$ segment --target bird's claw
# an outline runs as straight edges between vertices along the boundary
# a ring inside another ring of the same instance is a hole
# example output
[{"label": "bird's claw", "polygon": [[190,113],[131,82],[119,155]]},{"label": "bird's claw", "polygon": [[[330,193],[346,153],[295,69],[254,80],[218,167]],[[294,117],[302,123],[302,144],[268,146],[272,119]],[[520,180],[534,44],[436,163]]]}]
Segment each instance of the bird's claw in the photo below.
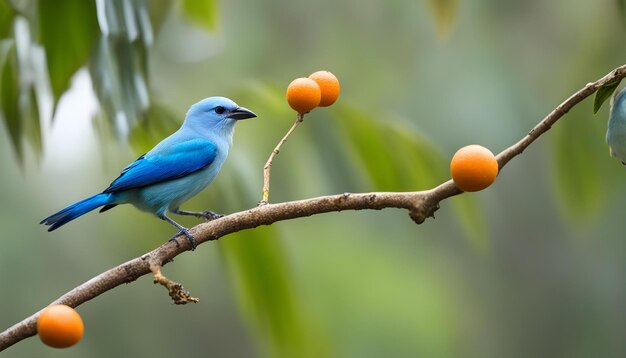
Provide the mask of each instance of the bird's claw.
[{"label": "bird's claw", "polygon": [[224,216],[225,215],[219,214],[208,210],[203,212],[200,215],[208,221],[212,221],[213,220],[218,219]]},{"label": "bird's claw", "polygon": [[180,229],[178,233],[171,237],[168,241],[174,241],[176,244],[178,248],[179,246],[179,242],[175,239],[182,234],[186,236],[188,240],[191,247],[191,251],[194,251],[197,246],[197,243],[195,239],[187,229]]}]

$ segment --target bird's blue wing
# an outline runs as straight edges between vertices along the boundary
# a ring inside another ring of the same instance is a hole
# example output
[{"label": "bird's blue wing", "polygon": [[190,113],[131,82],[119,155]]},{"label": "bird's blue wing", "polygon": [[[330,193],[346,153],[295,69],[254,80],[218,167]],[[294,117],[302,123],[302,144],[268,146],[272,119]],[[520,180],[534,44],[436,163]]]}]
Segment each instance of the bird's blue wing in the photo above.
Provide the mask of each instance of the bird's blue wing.
[{"label": "bird's blue wing", "polygon": [[156,154],[149,153],[142,156],[128,166],[123,170],[118,178],[114,180],[104,192],[107,193],[135,189],[158,183],[175,179],[185,176],[208,166],[214,161],[217,153],[217,147],[213,142],[203,139],[194,139],[174,144],[166,150]]}]

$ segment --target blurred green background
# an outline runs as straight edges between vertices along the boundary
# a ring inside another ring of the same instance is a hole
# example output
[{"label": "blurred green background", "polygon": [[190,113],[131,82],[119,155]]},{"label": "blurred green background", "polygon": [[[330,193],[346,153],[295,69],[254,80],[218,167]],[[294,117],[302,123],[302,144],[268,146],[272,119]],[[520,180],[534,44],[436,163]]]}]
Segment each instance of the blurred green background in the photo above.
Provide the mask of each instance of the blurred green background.
[{"label": "blurred green background", "polygon": [[[155,247],[172,235],[172,227],[127,205],[101,215],[92,213],[50,234],[38,222],[44,217],[107,186],[121,168],[178,127],[188,106],[205,97],[222,94],[255,111],[260,118],[239,123],[230,157],[216,181],[185,208],[229,213],[253,207],[261,197],[262,168],[267,156],[295,118],[283,97],[288,82],[320,69],[332,70],[341,80],[342,93],[336,106],[313,110],[273,163],[271,202],[346,192],[428,189],[448,179],[447,163],[458,147],[477,142],[497,152],[512,144],[574,91],[626,62],[624,1],[611,0],[551,1],[455,0],[383,1],[360,0],[168,1],[0,0],[0,182],[2,245],[0,252],[0,330],[11,326],[89,278]],[[82,343],[65,351],[47,348],[34,336],[2,352],[5,357],[217,356],[221,357],[626,357],[626,234],[626,168],[609,156],[605,140],[607,104],[594,117],[590,98],[569,113],[553,129],[505,167],[495,184],[484,192],[462,195],[443,202],[436,219],[417,227],[402,210],[333,213],[289,221],[225,237],[180,256],[163,271],[202,300],[195,305],[177,306],[147,277],[115,289],[77,308],[87,327]],[[180,221],[190,226],[198,222],[188,218]]]}]

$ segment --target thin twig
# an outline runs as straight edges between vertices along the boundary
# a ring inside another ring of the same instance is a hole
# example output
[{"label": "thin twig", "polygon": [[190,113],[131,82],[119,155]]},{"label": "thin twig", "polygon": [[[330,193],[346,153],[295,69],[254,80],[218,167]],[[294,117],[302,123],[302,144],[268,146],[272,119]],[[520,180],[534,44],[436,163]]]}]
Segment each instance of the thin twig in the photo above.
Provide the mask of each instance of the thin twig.
[{"label": "thin twig", "polygon": [[[417,223],[421,223],[433,215],[439,207],[439,202],[463,192],[449,180],[430,190],[414,192],[387,192],[352,194],[348,193],[274,204],[263,205],[195,226],[190,231],[197,241],[198,245],[208,241],[215,240],[232,233],[280,221],[309,216],[324,213],[351,210],[398,208],[408,210],[411,218]],[[140,277],[152,272],[151,268],[163,266],[180,254],[191,249],[188,240],[182,240],[178,243],[168,242],[148,253],[102,273],[68,292],[52,303],[64,304],[75,307],[125,283],[135,281]],[[588,84],[554,109],[526,135],[516,143],[498,154],[497,158],[500,168],[504,167],[511,159],[519,155],[540,136],[548,130],[573,107],[595,92],[606,83],[626,77],[626,65],[622,65],[595,82]],[[36,321],[39,311],[17,323],[0,334],[0,351],[5,349],[24,339],[36,334]]]},{"label": "thin twig", "polygon": [[272,163],[275,156],[279,154],[281,148],[291,134],[298,126],[302,122],[304,118],[304,114],[298,114],[296,120],[292,126],[280,141],[271,153],[263,169],[263,180],[262,198],[258,205],[264,205],[269,203],[270,181],[270,175]]},{"label": "thin twig", "polygon": [[529,131],[529,133],[513,145],[504,150],[497,155],[499,166],[501,168],[514,157],[520,154],[540,136],[550,129],[555,123],[575,106],[583,100],[596,92],[601,87],[616,80],[620,80],[626,77],[626,65],[623,65],[613,70],[597,81],[589,83],[568,98],[554,109],[541,121]]},{"label": "thin twig", "polygon": [[199,301],[199,299],[192,296],[188,291],[184,289],[182,285],[169,279],[162,274],[160,268],[162,267],[159,265],[150,265],[150,269],[153,273],[154,280],[152,281],[156,284],[159,284],[165,287],[168,291],[170,297],[175,304],[180,305],[190,303],[195,303]]}]

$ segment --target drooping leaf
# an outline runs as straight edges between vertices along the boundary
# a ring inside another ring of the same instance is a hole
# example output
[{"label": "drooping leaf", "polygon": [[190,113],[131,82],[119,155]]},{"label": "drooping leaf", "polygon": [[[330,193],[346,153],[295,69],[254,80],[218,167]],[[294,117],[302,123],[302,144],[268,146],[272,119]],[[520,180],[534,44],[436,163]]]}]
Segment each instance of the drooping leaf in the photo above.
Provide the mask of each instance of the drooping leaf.
[{"label": "drooping leaf", "polygon": [[52,91],[56,102],[62,94],[69,86],[71,78],[78,69],[86,64],[93,48],[100,33],[97,18],[95,1],[75,0],[60,0],[56,1],[38,0],[39,41],[45,49]]},{"label": "drooping leaf", "polygon": [[436,26],[437,33],[439,37],[444,39],[448,37],[456,19],[458,8],[458,0],[429,0],[429,8],[434,18]]},{"label": "drooping leaf", "polygon": [[[378,120],[363,112],[347,106],[337,105],[335,119],[340,131],[343,147],[352,154],[352,159],[362,171],[362,176],[369,178],[372,183],[372,191],[412,191],[429,189],[449,179],[449,173],[447,169],[447,161],[429,141],[407,125],[389,118]],[[486,228],[484,219],[473,198],[466,194],[452,200],[452,204],[467,235],[476,246],[485,247]]]},{"label": "drooping leaf", "polygon": [[606,180],[610,177],[609,173],[616,168],[617,164],[610,166],[611,162],[602,129],[586,117],[579,108],[574,108],[562,122],[554,129],[553,144],[553,159],[554,183],[555,191],[565,215],[577,223],[583,223],[595,217],[608,197]]},{"label": "drooping leaf", "polygon": [[161,28],[161,27],[170,11],[173,1],[171,0],[150,0],[144,8],[147,12],[151,26],[155,34],[158,34]]},{"label": "drooping leaf", "polygon": [[42,154],[43,148],[41,129],[41,123],[38,104],[34,87],[31,87],[28,93],[28,100],[22,109],[23,115],[24,129],[23,131],[26,139],[34,150],[35,155],[39,156]]},{"label": "drooping leaf", "polygon": [[107,28],[106,35],[100,38],[94,52],[93,59],[90,63],[89,70],[94,83],[94,89],[106,117],[110,122],[118,139],[127,139],[130,132],[150,107],[150,98],[147,81],[148,75],[148,67],[147,48],[151,42],[152,31],[149,25],[142,26],[146,10],[144,1],[136,1],[127,6],[121,1],[107,1],[104,11],[104,16]]},{"label": "drooping leaf", "polygon": [[593,113],[596,114],[606,100],[611,97],[614,92],[619,85],[622,79],[617,79],[607,83],[598,89],[595,95],[594,102],[594,106]]},{"label": "drooping leaf", "polygon": [[0,0],[0,39],[6,38],[9,35],[13,21],[12,22],[15,13],[11,5],[9,0]]},{"label": "drooping leaf", "polygon": [[[233,283],[243,315],[250,324],[251,329],[259,344],[269,352],[268,357],[323,357],[328,356],[327,348],[328,344],[314,326],[303,307],[304,298],[299,295],[291,274],[292,270],[277,224],[270,226],[257,228],[236,233],[220,240],[219,246]],[[221,203],[219,210],[226,212],[242,210],[242,205],[258,202],[258,188],[253,188],[246,179],[243,170],[236,170],[220,174],[220,179],[214,183],[209,191],[212,196],[208,202]]]},{"label": "drooping leaf", "polygon": [[625,24],[626,22],[626,0],[615,0],[622,17],[622,20]]},{"label": "drooping leaf", "polygon": [[15,46],[13,44],[7,53],[1,73],[0,94],[0,108],[2,112],[2,117],[6,125],[12,144],[18,155],[18,159],[22,157],[22,147],[21,143],[22,129],[22,120],[19,109],[19,91],[17,59]]},{"label": "drooping leaf", "polygon": [[216,0],[181,0],[181,4],[180,4],[183,15],[193,23],[208,31],[212,32],[216,30],[218,25],[218,8]]},{"label": "drooping leaf", "polygon": [[488,235],[486,221],[484,214],[477,202],[472,196],[463,194],[450,199],[449,199],[456,214],[460,224],[473,246],[476,250],[484,251],[489,248]]},{"label": "drooping leaf", "polygon": [[[337,106],[335,123],[340,127],[342,137],[345,141],[344,146],[352,154],[354,159],[358,164],[357,168],[364,170],[364,175],[372,181],[373,189],[384,191],[403,190],[408,188],[401,183],[402,178],[397,175],[394,155],[398,153],[390,150],[386,144],[391,142],[388,135],[389,130],[381,134],[382,126],[364,113],[348,106]],[[411,190],[417,190],[422,186],[415,182]]]},{"label": "drooping leaf", "polygon": [[238,233],[223,243],[223,251],[231,274],[234,280],[240,301],[245,313],[251,320],[256,329],[262,332],[261,336],[266,336],[271,344],[268,348],[272,352],[271,356],[288,357],[298,355],[299,349],[304,343],[305,334],[300,315],[296,306],[294,294],[288,274],[290,270],[287,264],[287,258],[280,244],[280,239],[276,229],[272,227],[265,227]]},{"label": "drooping leaf", "polygon": [[[8,40],[9,47],[5,47],[0,55],[0,61],[1,71],[0,75],[1,87],[0,91],[1,95],[0,112],[8,130],[9,136],[17,155],[18,160],[23,160],[24,139],[31,145],[35,155],[40,155],[42,150],[42,142],[38,103],[34,83],[28,79],[24,80],[23,73],[32,70],[32,63],[29,56],[33,53],[30,42],[24,41],[25,35],[18,41]],[[23,17],[20,21],[24,21]]]}]

